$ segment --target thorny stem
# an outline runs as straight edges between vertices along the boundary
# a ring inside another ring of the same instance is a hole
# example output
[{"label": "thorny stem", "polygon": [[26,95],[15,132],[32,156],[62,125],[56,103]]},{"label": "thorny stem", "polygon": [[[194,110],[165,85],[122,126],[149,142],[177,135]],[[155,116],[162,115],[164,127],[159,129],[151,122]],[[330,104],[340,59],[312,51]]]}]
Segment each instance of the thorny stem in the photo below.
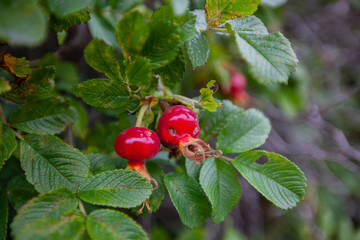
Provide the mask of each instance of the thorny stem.
[{"label": "thorny stem", "polygon": [[142,120],[144,116],[146,110],[147,110],[149,106],[147,103],[143,105],[140,110],[137,118],[136,125],[134,126],[138,127],[141,127]]},{"label": "thorny stem", "polygon": [[81,200],[80,200],[78,196],[76,196],[78,200],[79,206],[80,209],[83,214],[84,214],[85,218],[87,218],[87,214],[83,204]]},{"label": "thorny stem", "polygon": [[227,157],[223,155],[221,155],[220,158],[224,160],[232,162],[230,161],[234,161],[234,159]]}]

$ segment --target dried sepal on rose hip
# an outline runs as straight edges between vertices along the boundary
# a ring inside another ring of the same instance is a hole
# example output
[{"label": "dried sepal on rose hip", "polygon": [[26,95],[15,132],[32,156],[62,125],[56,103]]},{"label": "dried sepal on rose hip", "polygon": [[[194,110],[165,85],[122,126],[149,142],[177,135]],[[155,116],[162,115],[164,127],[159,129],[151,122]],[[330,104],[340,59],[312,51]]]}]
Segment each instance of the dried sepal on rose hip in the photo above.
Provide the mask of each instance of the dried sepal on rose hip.
[{"label": "dried sepal on rose hip", "polygon": [[[147,128],[141,127],[132,127],[121,132],[117,137],[115,141],[114,147],[116,152],[119,156],[128,160],[128,164],[127,169],[131,169],[136,171],[139,173],[150,182],[155,184],[154,190],[158,187],[158,183],[155,179],[151,177],[144,164],[146,160],[155,156],[159,152],[160,148],[160,141],[156,133],[151,130]],[[150,212],[152,211],[149,205],[148,200],[145,200],[142,207],[138,212],[140,214],[145,204]]]},{"label": "dried sepal on rose hip", "polygon": [[219,157],[222,153],[221,151],[213,150],[204,142],[200,139],[197,138],[200,132],[200,129],[197,116],[192,110],[185,106],[179,105],[171,107],[167,107],[162,115],[159,120],[157,130],[158,135],[163,146],[167,147],[173,151],[179,151],[187,158],[194,161],[198,165],[202,164],[205,159],[211,157]]}]

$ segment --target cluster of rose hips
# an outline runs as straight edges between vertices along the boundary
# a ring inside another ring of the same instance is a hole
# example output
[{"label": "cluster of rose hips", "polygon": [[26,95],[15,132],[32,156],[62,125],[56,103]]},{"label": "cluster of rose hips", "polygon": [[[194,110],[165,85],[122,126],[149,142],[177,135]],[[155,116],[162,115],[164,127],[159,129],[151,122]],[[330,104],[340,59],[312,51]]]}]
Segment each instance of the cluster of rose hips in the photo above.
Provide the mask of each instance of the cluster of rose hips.
[{"label": "cluster of rose hips", "polygon": [[[169,151],[176,155],[182,154],[189,159],[194,161],[198,164],[202,164],[205,159],[212,156],[220,156],[221,151],[212,150],[209,145],[197,138],[200,132],[200,129],[197,116],[192,110],[185,106],[179,105],[171,107],[166,107],[158,122],[157,130],[157,134],[153,131],[147,128],[141,127],[132,127],[121,132],[117,137],[114,145],[116,153],[121,157],[128,160],[128,168],[138,172],[149,181],[155,183],[155,189],[157,188],[157,184],[156,180],[152,178],[145,168],[144,162],[148,159],[154,157],[159,151],[161,146],[160,143]],[[146,201],[145,203],[149,210],[151,210]]]}]

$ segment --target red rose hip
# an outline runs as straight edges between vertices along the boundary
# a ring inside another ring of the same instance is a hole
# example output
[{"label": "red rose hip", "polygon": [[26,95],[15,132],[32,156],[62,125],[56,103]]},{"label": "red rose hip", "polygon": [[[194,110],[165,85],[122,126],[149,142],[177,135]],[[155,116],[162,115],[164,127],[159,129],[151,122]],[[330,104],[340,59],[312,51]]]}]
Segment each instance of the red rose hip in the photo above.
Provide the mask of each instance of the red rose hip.
[{"label": "red rose hip", "polygon": [[158,137],[156,133],[149,129],[141,127],[132,127],[121,132],[117,137],[114,145],[116,153],[121,157],[128,159],[128,165],[133,166],[142,166],[145,160],[153,157],[159,152],[160,148],[160,142]]},{"label": "red rose hip", "polygon": [[185,137],[190,137],[195,138],[200,134],[200,129],[197,116],[192,110],[184,106],[180,105],[178,105],[171,107],[167,108],[162,115],[159,120],[157,130],[158,135],[161,142],[165,147],[172,148],[177,148],[180,140]]}]

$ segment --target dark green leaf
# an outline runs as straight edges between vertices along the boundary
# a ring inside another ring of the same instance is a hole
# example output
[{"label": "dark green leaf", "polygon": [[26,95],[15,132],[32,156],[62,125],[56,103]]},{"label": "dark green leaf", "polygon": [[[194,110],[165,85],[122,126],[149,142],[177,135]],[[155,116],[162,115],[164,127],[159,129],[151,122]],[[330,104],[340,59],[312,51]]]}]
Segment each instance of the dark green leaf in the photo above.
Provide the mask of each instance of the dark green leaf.
[{"label": "dark green leaf", "polygon": [[1,171],[2,167],[7,159],[10,158],[10,157],[17,146],[17,142],[15,138],[15,135],[13,131],[7,127],[5,125],[1,120],[0,123],[0,169]]},{"label": "dark green leaf", "polygon": [[121,13],[128,11],[143,3],[145,1],[143,0],[134,0],[130,1],[126,0],[109,0],[109,5],[114,9],[115,9]]},{"label": "dark green leaf", "polygon": [[260,3],[260,0],[206,0],[205,9],[205,14],[207,23],[211,28],[225,22],[228,20],[236,18],[241,18],[252,15],[257,9],[257,7]]},{"label": "dark green leaf", "polygon": [[90,15],[88,10],[84,8],[84,10],[79,11],[63,17],[54,15],[55,14],[51,14],[50,19],[50,24],[51,28],[57,32],[66,31],[72,26],[76,24],[77,25],[81,24],[82,22],[86,22],[90,20]]},{"label": "dark green leaf", "polygon": [[117,19],[112,16],[108,16],[107,14],[94,13],[90,13],[91,19],[88,23],[91,34],[93,38],[97,38],[103,40],[112,47],[115,48],[120,48],[116,40],[116,27]]},{"label": "dark green leaf", "polygon": [[230,122],[221,130],[217,138],[217,149],[221,150],[225,153],[238,153],[242,152],[261,146],[266,140],[270,132],[271,126],[269,120],[259,111],[255,109],[250,109],[246,111],[238,113],[236,117],[235,115]]},{"label": "dark green leaf", "polygon": [[5,93],[11,90],[12,88],[10,84],[5,78],[1,77],[0,78],[0,95]]},{"label": "dark green leaf", "polygon": [[80,97],[88,104],[95,107],[110,108],[121,108],[125,106],[130,100],[129,92],[126,90],[125,86],[118,83],[119,82],[115,82],[105,79],[94,79],[85,81],[80,84],[76,85],[71,89],[76,96]]},{"label": "dark green leaf", "polygon": [[0,1],[0,15],[3,20],[0,23],[0,39],[3,39],[8,42],[12,45],[16,45],[33,46],[40,44],[44,39],[45,41],[47,26],[47,19],[45,14],[39,5],[37,0],[13,0],[9,1]]},{"label": "dark green leaf", "polygon": [[205,88],[200,89],[201,96],[200,100],[198,104],[203,108],[209,111],[214,112],[215,112],[218,107],[221,107],[221,103],[218,103],[214,101],[213,96],[214,91],[211,87],[215,84],[215,80],[211,80],[213,81],[208,82],[207,87]]},{"label": "dark green leaf", "polygon": [[24,204],[37,195],[37,193],[33,185],[32,185],[28,182],[27,181],[25,175],[21,174],[23,175],[18,175],[12,178],[8,183],[6,187],[8,198],[10,202],[16,211],[18,211]]},{"label": "dark green leaf", "polygon": [[241,195],[241,186],[237,179],[236,172],[228,163],[221,159],[217,159],[211,158],[212,159],[207,159],[201,169],[199,180],[202,187],[205,193],[209,199],[212,205],[212,218],[215,224],[221,223],[224,219],[238,203],[240,199]]},{"label": "dark green leaf", "polygon": [[[232,163],[245,179],[265,197],[274,204],[280,208],[285,209],[293,208],[304,196],[306,185],[306,179],[302,171],[294,164],[284,157],[278,154],[261,151],[249,151],[239,155]],[[263,155],[267,157],[268,161],[262,165],[255,162]]]},{"label": "dark green leaf", "polygon": [[229,100],[223,100],[219,101],[222,105],[216,112],[200,111],[199,118],[200,130],[201,128],[200,136],[202,140],[208,140],[212,138],[217,136],[222,129],[235,117],[239,115],[243,110],[236,106]]},{"label": "dark green leaf", "polygon": [[75,112],[76,115],[75,120],[74,120],[72,125],[74,133],[80,138],[84,139],[85,136],[87,132],[87,128],[88,118],[87,113],[84,107],[78,102],[72,99],[71,98],[70,104],[71,108],[73,108]]},{"label": "dark green leaf", "polygon": [[82,184],[80,186],[78,190],[78,194],[80,198],[88,202],[98,205],[102,205],[116,207],[129,208],[134,207],[139,205],[151,195],[151,190],[152,188],[149,182],[138,173],[131,170],[115,170],[111,171],[108,171],[95,175],[87,180]]},{"label": "dark green leaf", "polygon": [[55,85],[53,79],[54,79],[55,71],[56,70],[54,66],[48,66],[44,67],[40,67],[32,70],[30,79],[22,79],[20,82],[14,81],[11,82],[12,90],[3,96],[8,99],[17,103],[21,103],[38,100],[46,99],[55,96],[54,87]]},{"label": "dark green leaf", "polygon": [[143,229],[133,220],[129,217],[123,213],[114,210],[106,209],[101,209],[93,212],[88,216],[86,225],[91,239],[96,240],[101,240],[105,239],[108,240],[117,240],[121,239],[132,240],[144,240],[148,239]]},{"label": "dark green leaf", "polygon": [[25,226],[15,235],[15,240],[42,240],[57,239],[76,240],[80,240],[85,234],[85,219],[81,211],[75,210],[70,212],[65,213],[61,218],[55,220],[53,219],[47,219],[39,220]]},{"label": "dark green leaf", "polygon": [[104,154],[89,154],[87,155],[86,155],[89,160],[91,164],[91,171],[93,174],[97,174],[103,172],[111,170],[114,170],[116,167],[116,159]]},{"label": "dark green leaf", "polygon": [[57,89],[70,92],[71,91],[71,87],[79,82],[79,76],[76,68],[74,64],[70,62],[60,62],[57,66],[56,74],[55,76],[56,80],[55,84]]},{"label": "dark green leaf", "polygon": [[187,175],[196,179],[198,179],[200,172],[202,166],[195,163],[195,161],[192,161],[186,158],[185,159],[185,166]]},{"label": "dark green leaf", "polygon": [[163,83],[166,86],[172,87],[177,83],[183,78],[185,70],[185,64],[183,55],[181,51],[180,51],[176,58],[168,64],[162,67],[155,70],[155,73],[160,75]]},{"label": "dark green leaf", "polygon": [[115,55],[114,49],[103,41],[104,40],[94,39],[87,46],[84,51],[84,56],[88,64],[93,68],[99,72],[103,73],[110,79],[116,81],[122,81],[120,73],[120,69],[119,65],[116,60]]},{"label": "dark green leaf", "polygon": [[91,0],[46,0],[47,4],[48,8],[49,6],[50,11],[59,16],[65,16],[79,11],[84,9],[88,7],[88,6],[91,2]]},{"label": "dark green leaf", "polygon": [[[28,62],[25,58],[26,57],[18,58],[14,57],[10,54],[3,54],[3,60],[2,58],[3,63],[3,67],[11,73],[17,76],[18,77],[23,78],[30,74],[31,72],[30,66]],[[1,53],[0,56],[2,55]]]},{"label": "dark green leaf", "polygon": [[131,63],[127,65],[126,70],[126,76],[128,81],[131,85],[140,86],[145,84],[148,83],[151,77],[151,68],[150,60],[146,58],[138,56],[137,56]]},{"label": "dark green leaf", "polygon": [[254,78],[255,78],[262,83],[286,83],[291,73],[295,71],[295,67],[298,61],[288,39],[283,36],[280,32],[276,32],[268,34],[261,21],[255,17],[251,17],[250,19],[237,19],[229,22],[226,26],[229,32],[233,32],[238,49],[241,55],[250,66],[250,71]]},{"label": "dark green leaf", "polygon": [[170,173],[164,177],[165,184],[170,196],[171,200],[173,203],[179,214],[180,218],[185,225],[190,228],[195,228],[201,226],[205,221],[209,215],[211,211],[206,197],[197,181],[193,178],[181,173]]},{"label": "dark green leaf", "polygon": [[20,209],[17,215],[14,219],[11,225],[12,232],[12,236],[17,238],[21,238],[20,234],[21,230],[25,229],[30,226],[39,221],[55,220],[59,220],[63,215],[72,210],[76,209],[78,202],[75,196],[69,191],[65,189],[58,189],[45,194],[44,194],[32,199],[25,205]]},{"label": "dark green leaf", "polygon": [[21,163],[22,168],[25,170],[27,179],[29,182],[35,186],[36,190],[42,193],[58,188],[63,187],[67,188],[72,192],[76,191],[77,187],[90,175],[90,161],[79,151],[61,141],[62,140],[52,135],[45,136],[31,135],[27,135],[20,145]]},{"label": "dark green leaf", "polygon": [[[146,162],[146,167],[151,176],[152,177],[156,180],[158,184],[158,189],[157,187],[155,191],[153,191],[149,199],[149,203],[151,210],[152,208],[152,213],[153,213],[157,211],[165,198],[166,193],[164,192],[166,191],[165,186],[163,180],[163,172],[160,167],[156,165],[157,164],[150,162]],[[141,216],[145,216],[149,214],[151,214],[146,207],[145,207],[142,214],[139,215]],[[135,209],[139,210],[141,206],[137,208]]]},{"label": "dark green leaf", "polygon": [[8,203],[7,196],[5,191],[0,191],[0,230],[0,239],[4,240],[7,238],[7,234],[8,216]]},{"label": "dark green leaf", "polygon": [[167,5],[160,8],[156,11],[154,13],[152,17],[152,22],[160,21],[160,23],[165,20],[170,22],[174,22],[179,26],[178,30],[181,41],[184,42],[191,40],[195,35],[196,31],[195,25],[196,21],[196,15],[187,10],[184,12],[185,14],[181,16],[175,16],[173,11],[171,7]]},{"label": "dark green leaf", "polygon": [[121,19],[116,28],[117,40],[119,44],[122,49],[128,55],[133,55],[139,52],[142,48],[149,34],[149,25],[147,21],[144,17],[140,12],[135,11],[127,14]]},{"label": "dark green leaf", "polygon": [[142,54],[149,59],[154,67],[160,67],[165,65],[172,61],[176,57],[181,41],[176,23],[159,19],[152,18],[150,25],[150,33],[148,38],[142,50]]},{"label": "dark green leaf", "polygon": [[187,52],[192,65],[194,69],[197,67],[203,66],[207,61],[210,53],[208,40],[207,39],[204,34],[199,31],[200,30],[196,30],[196,34],[194,38],[189,41],[185,42]]},{"label": "dark green leaf", "polygon": [[13,127],[21,130],[28,133],[34,133],[42,135],[49,134],[54,134],[62,132],[68,124],[74,121],[76,114],[69,104],[60,100],[54,99],[48,99],[46,100],[31,102],[22,105],[14,111],[10,117],[10,121]]}]

